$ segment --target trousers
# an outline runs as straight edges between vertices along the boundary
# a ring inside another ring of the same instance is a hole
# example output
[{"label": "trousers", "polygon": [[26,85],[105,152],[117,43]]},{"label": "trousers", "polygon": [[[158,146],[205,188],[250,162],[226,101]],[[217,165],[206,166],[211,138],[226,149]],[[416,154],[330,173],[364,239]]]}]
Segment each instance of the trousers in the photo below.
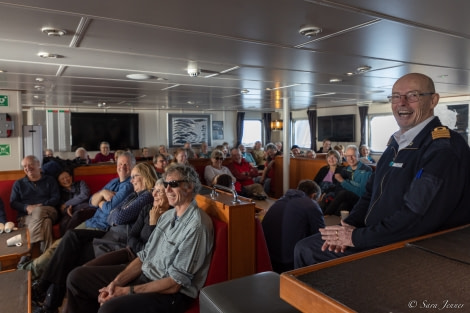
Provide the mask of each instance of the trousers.
[{"label": "trousers", "polygon": [[27,226],[29,230],[31,244],[38,242],[41,242],[41,252],[44,252],[54,241],[52,233],[52,226],[58,219],[58,212],[54,207],[50,206],[39,206],[33,210],[31,215],[26,215],[19,218],[19,226],[22,227]]}]

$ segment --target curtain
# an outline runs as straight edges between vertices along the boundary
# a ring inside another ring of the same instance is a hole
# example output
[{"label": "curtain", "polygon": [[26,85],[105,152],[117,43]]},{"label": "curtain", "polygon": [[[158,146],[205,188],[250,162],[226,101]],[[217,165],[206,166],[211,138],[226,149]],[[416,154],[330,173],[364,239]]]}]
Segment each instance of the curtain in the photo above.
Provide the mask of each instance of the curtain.
[{"label": "curtain", "polygon": [[359,147],[360,146],[364,144],[365,144],[366,136],[366,131],[365,133],[366,127],[366,117],[368,113],[368,106],[359,106],[358,109],[359,109],[360,123],[360,132],[361,136],[360,143]]},{"label": "curtain", "polygon": [[236,128],[236,146],[234,147],[238,147],[241,144],[244,130],[244,120],[245,112],[239,112],[237,113]]},{"label": "curtain", "polygon": [[265,140],[266,140],[265,144],[270,143],[271,141],[271,113],[263,113],[263,117],[265,134]]},{"label": "curtain", "polygon": [[311,148],[313,151],[317,151],[316,141],[317,137],[316,125],[317,115],[317,111],[315,110],[308,110],[307,112],[308,120],[310,128],[311,144],[310,150]]}]

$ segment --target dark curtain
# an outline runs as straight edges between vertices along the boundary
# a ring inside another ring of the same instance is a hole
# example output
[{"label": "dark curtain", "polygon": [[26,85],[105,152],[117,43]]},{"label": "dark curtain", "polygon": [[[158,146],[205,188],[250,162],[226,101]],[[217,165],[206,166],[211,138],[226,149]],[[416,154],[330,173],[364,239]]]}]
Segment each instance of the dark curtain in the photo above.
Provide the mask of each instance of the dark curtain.
[{"label": "dark curtain", "polygon": [[360,146],[364,144],[365,144],[366,136],[366,119],[368,112],[368,106],[359,106],[358,109],[359,109],[360,123],[360,131],[361,137],[360,142]]},{"label": "dark curtain", "polygon": [[238,147],[241,143],[243,135],[244,129],[243,124],[244,126],[244,120],[245,112],[239,112],[237,113],[236,130],[236,147]]},{"label": "dark curtain", "polygon": [[265,140],[266,140],[265,144],[270,143],[271,141],[271,113],[263,113],[263,117],[265,134]]},{"label": "dark curtain", "polygon": [[310,149],[314,150],[312,151],[317,151],[316,141],[317,137],[316,125],[317,117],[317,111],[315,110],[308,110],[307,112],[310,129],[311,142],[311,146]]}]

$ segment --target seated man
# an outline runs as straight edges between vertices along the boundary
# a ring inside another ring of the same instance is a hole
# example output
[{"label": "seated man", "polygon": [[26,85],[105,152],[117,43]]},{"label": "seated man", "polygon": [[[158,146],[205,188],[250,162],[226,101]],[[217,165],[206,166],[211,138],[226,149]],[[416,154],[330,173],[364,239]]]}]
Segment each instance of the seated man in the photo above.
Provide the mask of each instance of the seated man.
[{"label": "seated man", "polygon": [[232,162],[228,166],[229,170],[236,179],[235,186],[235,190],[243,196],[256,198],[257,199],[265,199],[268,197],[264,191],[263,186],[258,183],[255,183],[254,179],[258,178],[259,175],[258,170],[249,163],[243,158],[242,158],[240,150],[237,148],[231,148],[231,154]]},{"label": "seated man", "polygon": [[301,156],[301,151],[298,145],[293,145],[291,148],[291,156],[296,158],[297,157],[301,157],[302,155]]},{"label": "seated man", "polygon": [[196,298],[205,281],[210,263],[213,244],[213,227],[210,217],[198,207],[194,197],[201,187],[198,175],[192,167],[179,164],[171,164],[164,174],[165,191],[170,205],[174,207],[163,214],[158,221],[155,229],[144,248],[128,266],[121,265],[113,266],[92,266],[80,267],[71,272],[67,280],[67,313],[85,312],[111,312],[115,313],[144,312],[185,312]]},{"label": "seated man", "polygon": [[110,145],[108,142],[104,141],[100,143],[100,152],[98,152],[95,156],[93,163],[112,162],[116,161],[115,160],[115,156],[113,152],[112,154],[110,151]]},{"label": "seated man", "polygon": [[243,158],[249,163],[253,166],[256,166],[256,162],[254,158],[251,153],[246,151],[246,147],[242,144],[241,143],[238,147]]},{"label": "seated man", "polygon": [[91,163],[91,161],[88,155],[88,153],[86,149],[82,147],[78,147],[75,152],[75,159],[73,159],[73,162],[80,165],[86,165]]},{"label": "seated man", "polygon": [[376,169],[367,184],[366,191],[349,215],[340,225],[328,226],[315,235],[306,238],[298,242],[294,251],[294,262],[296,268],[310,265],[397,242],[470,223],[470,150],[467,142],[457,133],[442,125],[438,117],[434,117],[434,110],[439,100],[432,79],[425,75],[416,72],[402,77],[394,84],[390,98],[392,111],[399,127],[398,131],[391,136],[387,148],[378,162]]},{"label": "seated man", "polygon": [[320,187],[313,180],[302,180],[298,185],[297,189],[289,189],[285,194],[270,207],[262,221],[262,225],[273,269],[275,271],[279,273],[294,269],[294,248],[296,243],[303,238],[310,236],[319,232],[319,228],[323,228],[325,225],[321,209],[316,201],[319,197],[321,193]]},{"label": "seated man", "polygon": [[349,166],[341,170],[341,173],[336,173],[334,176],[341,189],[335,192],[334,200],[329,204],[324,213],[326,215],[338,215],[339,217],[341,211],[350,211],[359,199],[364,193],[367,182],[372,173],[372,169],[358,160],[359,156],[358,148],[354,145],[349,145],[346,149],[346,153],[345,155]]},{"label": "seated man", "polygon": [[35,156],[31,155],[25,157],[21,163],[26,174],[24,178],[17,180],[13,185],[10,200],[10,207],[18,211],[18,223],[19,227],[27,226],[29,230],[31,244],[39,243],[41,252],[43,252],[53,243],[52,229],[52,225],[58,221],[58,211],[56,207],[59,203],[60,197],[59,187],[56,180],[52,177],[41,173],[40,162]]}]

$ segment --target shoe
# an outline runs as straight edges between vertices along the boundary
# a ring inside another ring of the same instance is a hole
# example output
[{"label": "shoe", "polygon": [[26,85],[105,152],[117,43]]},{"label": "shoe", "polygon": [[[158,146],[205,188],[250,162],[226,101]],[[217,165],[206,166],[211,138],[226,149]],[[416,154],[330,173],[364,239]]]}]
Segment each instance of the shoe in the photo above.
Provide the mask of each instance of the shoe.
[{"label": "shoe", "polygon": [[31,287],[31,292],[32,296],[31,298],[32,302],[38,306],[41,306],[42,308],[42,305],[46,297],[46,292],[41,290],[40,285],[40,281],[38,280],[36,280],[32,282]]},{"label": "shoe", "polygon": [[25,255],[21,257],[17,266],[17,269],[24,269],[25,264],[31,261],[31,257],[29,255]]}]

